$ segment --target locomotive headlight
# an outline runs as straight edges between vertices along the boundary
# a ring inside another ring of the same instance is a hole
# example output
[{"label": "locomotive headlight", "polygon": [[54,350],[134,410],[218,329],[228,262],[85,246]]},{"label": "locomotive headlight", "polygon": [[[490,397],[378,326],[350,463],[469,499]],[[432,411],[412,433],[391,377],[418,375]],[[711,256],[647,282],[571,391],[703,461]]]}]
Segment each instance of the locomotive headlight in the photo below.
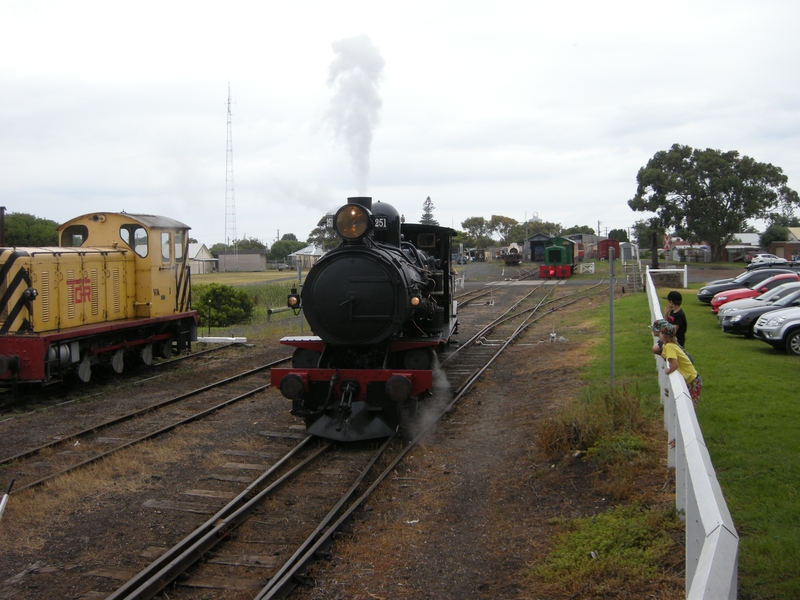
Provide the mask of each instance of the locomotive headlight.
[{"label": "locomotive headlight", "polygon": [[370,220],[368,211],[364,208],[357,205],[350,204],[341,208],[335,215],[335,228],[338,234],[346,240],[357,240],[364,236],[369,230]]},{"label": "locomotive headlight", "polygon": [[296,288],[293,287],[287,297],[287,306],[290,308],[300,308],[301,300]]}]

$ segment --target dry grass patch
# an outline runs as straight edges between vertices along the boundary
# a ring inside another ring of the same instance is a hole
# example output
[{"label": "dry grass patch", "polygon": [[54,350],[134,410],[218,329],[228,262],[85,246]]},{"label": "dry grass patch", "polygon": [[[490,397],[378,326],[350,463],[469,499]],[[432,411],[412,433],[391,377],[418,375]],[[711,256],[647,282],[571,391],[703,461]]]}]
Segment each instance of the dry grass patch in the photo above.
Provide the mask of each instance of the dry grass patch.
[{"label": "dry grass patch", "polygon": [[47,542],[49,533],[76,512],[87,513],[95,512],[115,495],[139,492],[155,485],[155,481],[174,463],[184,461],[211,431],[210,427],[199,424],[192,426],[192,435],[170,435],[156,441],[149,440],[128,448],[92,464],[56,478],[39,487],[12,494],[0,525],[0,536],[31,550],[41,549]]}]

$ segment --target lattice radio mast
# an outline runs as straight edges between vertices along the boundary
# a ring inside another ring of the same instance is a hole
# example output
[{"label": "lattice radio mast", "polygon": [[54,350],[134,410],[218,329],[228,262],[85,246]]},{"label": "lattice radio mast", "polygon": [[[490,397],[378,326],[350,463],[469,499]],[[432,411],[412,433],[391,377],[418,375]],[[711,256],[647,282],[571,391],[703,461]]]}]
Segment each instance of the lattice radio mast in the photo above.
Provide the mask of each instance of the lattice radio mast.
[{"label": "lattice radio mast", "polygon": [[[226,164],[226,196],[225,219],[225,271],[232,270],[238,271],[238,261],[236,225],[234,185],[232,134],[231,101],[230,84],[228,84],[227,123],[227,141]],[[233,246],[234,268],[230,270],[227,258],[227,247],[232,244]]]}]

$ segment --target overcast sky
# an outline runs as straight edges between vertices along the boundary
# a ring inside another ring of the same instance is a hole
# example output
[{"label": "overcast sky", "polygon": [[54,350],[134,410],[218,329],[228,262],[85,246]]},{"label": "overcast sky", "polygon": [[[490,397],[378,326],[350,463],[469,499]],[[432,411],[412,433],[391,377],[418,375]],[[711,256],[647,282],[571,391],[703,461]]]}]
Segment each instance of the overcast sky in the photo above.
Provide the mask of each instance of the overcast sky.
[{"label": "overcast sky", "polygon": [[212,2],[149,2],[0,0],[0,202],[10,212],[23,212],[61,222],[91,211],[144,212],[172,217],[192,226],[192,235],[209,246],[225,239],[227,88],[231,86],[233,161],[237,238],[255,237],[269,244],[289,231],[303,241],[324,214],[356,194],[391,203],[413,223],[421,217],[424,199],[430,195],[439,224],[456,227],[468,217],[502,215],[523,221],[525,217],[605,229],[626,228],[648,215],[631,211],[626,203],[636,192],[636,173],[654,153],[676,144],[737,151],[783,168],[793,189],[800,189],[800,64],[800,4],[794,0],[708,0],[657,2],[634,0],[355,2]]}]

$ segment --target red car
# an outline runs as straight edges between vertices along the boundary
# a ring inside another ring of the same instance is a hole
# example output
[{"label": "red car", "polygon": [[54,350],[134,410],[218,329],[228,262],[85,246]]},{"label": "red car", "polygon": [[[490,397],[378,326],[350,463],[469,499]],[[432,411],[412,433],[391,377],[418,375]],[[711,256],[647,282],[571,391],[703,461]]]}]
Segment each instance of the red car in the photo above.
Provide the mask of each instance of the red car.
[{"label": "red car", "polygon": [[711,303],[713,313],[718,313],[720,306],[731,301],[755,297],[778,286],[795,281],[800,281],[800,275],[793,273],[782,273],[769,278],[756,285],[756,288],[738,288],[721,292],[713,296]]}]

